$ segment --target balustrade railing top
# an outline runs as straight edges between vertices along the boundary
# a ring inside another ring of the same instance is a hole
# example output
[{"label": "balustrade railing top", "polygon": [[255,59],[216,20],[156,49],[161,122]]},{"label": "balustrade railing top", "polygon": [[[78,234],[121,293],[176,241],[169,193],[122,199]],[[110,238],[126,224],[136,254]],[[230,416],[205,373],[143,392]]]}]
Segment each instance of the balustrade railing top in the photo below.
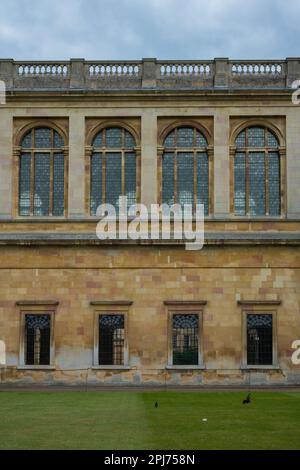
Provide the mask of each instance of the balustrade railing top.
[{"label": "balustrade railing top", "polygon": [[290,58],[282,60],[231,60],[224,58],[211,60],[180,60],[176,61],[151,59],[145,59],[138,61],[86,61],[82,59],[72,59],[68,61],[15,61],[11,59],[0,59],[0,80],[5,83],[7,90],[24,90],[29,91],[53,89],[66,89],[73,90],[80,89],[93,90],[110,89],[114,90],[121,89],[212,89],[226,88],[230,89],[261,88],[291,88],[294,81],[300,79],[300,58]]}]

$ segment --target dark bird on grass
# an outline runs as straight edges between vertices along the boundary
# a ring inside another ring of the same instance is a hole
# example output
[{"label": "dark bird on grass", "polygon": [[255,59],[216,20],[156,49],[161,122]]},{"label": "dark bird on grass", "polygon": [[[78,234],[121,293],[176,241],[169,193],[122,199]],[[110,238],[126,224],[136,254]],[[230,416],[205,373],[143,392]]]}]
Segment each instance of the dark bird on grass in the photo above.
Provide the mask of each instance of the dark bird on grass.
[{"label": "dark bird on grass", "polygon": [[244,406],[246,404],[250,404],[251,402],[251,394],[248,394],[247,398],[243,401]]},{"label": "dark bird on grass", "polygon": [[155,404],[155,408],[158,409],[159,405],[157,401]]}]

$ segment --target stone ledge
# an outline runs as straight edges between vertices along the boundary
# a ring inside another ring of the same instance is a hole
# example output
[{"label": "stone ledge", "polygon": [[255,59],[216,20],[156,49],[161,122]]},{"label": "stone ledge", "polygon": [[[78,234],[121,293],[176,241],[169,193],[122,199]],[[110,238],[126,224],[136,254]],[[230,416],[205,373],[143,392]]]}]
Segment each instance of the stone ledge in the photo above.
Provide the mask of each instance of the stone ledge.
[{"label": "stone ledge", "polygon": [[[140,240],[136,241],[130,240],[99,240],[95,233],[86,233],[47,232],[43,233],[39,232],[29,232],[17,233],[6,232],[0,234],[0,245],[93,245],[110,246],[114,245],[127,246],[183,246],[191,241],[179,240]],[[300,232],[285,232],[207,232],[205,235],[205,245],[245,245],[249,244],[260,245],[267,245],[271,244],[278,245],[300,245]]]},{"label": "stone ledge", "polygon": [[129,306],[133,305],[134,302],[132,301],[121,300],[111,301],[104,301],[100,300],[98,301],[91,301],[90,304],[92,306]]},{"label": "stone ledge", "polygon": [[47,300],[37,301],[39,300],[29,301],[26,300],[22,301],[17,301],[16,304],[18,306],[57,306],[59,305],[59,301],[53,300]]}]

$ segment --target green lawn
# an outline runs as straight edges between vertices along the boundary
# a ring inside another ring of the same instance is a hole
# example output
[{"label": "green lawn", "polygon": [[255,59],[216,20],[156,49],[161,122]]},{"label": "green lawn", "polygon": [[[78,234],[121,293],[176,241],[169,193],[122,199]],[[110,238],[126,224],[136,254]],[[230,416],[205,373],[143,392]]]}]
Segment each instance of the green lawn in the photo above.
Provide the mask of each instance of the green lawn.
[{"label": "green lawn", "polygon": [[[246,394],[238,392],[123,392],[0,392],[0,449],[70,449],[145,450],[238,449],[300,449],[300,393],[254,392],[252,405],[242,405],[242,401]],[[159,401],[159,408],[155,410],[154,403]]]}]

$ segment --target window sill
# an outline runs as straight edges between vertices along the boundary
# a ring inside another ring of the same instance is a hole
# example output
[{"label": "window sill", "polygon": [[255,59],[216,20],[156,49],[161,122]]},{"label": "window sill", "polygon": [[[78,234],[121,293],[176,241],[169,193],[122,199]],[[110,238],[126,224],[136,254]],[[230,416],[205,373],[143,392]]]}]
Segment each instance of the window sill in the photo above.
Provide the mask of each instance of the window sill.
[{"label": "window sill", "polygon": [[247,366],[243,366],[242,365],[241,370],[251,371],[252,370],[261,370],[259,371],[268,370],[281,370],[281,367],[277,365],[251,365]]},{"label": "window sill", "polygon": [[17,370],[24,371],[55,371],[56,369],[56,367],[54,366],[21,366],[17,367]]},{"label": "window sill", "polygon": [[68,220],[66,216],[18,216],[14,218],[14,222],[30,222],[28,221],[37,222],[62,222]]},{"label": "window sill", "polygon": [[107,370],[116,371],[127,371],[131,370],[131,367],[129,366],[111,366],[107,365],[109,366],[94,366],[93,365],[92,370],[98,370],[103,371]]},{"label": "window sill", "polygon": [[189,366],[190,365],[183,366],[177,365],[179,366],[173,365],[168,365],[170,366],[166,366],[166,370],[206,370],[206,366],[205,365]]}]

